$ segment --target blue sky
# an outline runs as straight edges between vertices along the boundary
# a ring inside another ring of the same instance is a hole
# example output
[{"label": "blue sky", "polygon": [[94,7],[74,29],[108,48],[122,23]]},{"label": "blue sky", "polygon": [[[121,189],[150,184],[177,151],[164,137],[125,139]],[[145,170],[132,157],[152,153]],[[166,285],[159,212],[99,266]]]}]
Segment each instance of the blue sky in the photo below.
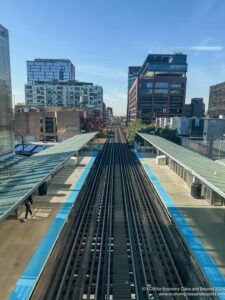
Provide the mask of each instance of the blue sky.
[{"label": "blue sky", "polygon": [[192,97],[204,97],[207,104],[210,85],[225,81],[225,0],[115,0],[111,1],[103,0],[66,0],[62,1],[56,0],[0,0],[0,23],[10,30],[10,41],[12,85],[15,102],[24,102],[24,85],[26,81],[26,60],[31,60],[35,58],[70,58],[76,68],[76,80],[89,81],[104,87],[104,100],[108,106],[112,106],[116,114],[125,114],[127,99],[127,71],[129,65],[141,65],[148,53],[171,53],[175,51],[181,51],[188,55],[187,91],[186,102],[188,103]]}]

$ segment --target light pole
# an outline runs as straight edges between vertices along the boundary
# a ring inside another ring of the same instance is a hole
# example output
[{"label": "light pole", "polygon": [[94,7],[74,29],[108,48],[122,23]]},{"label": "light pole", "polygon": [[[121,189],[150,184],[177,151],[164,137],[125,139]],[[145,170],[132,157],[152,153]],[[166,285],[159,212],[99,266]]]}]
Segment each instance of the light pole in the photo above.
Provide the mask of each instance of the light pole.
[{"label": "light pole", "polygon": [[[220,140],[219,143],[219,149],[218,160],[220,159],[221,145],[221,141],[223,145],[225,142],[225,140]],[[225,135],[225,134],[223,135],[224,137]]]},{"label": "light pole", "polygon": [[17,132],[13,132],[16,134],[20,136],[21,137],[22,145],[22,154],[24,154],[24,144],[25,146],[24,140],[24,136],[21,134]]}]

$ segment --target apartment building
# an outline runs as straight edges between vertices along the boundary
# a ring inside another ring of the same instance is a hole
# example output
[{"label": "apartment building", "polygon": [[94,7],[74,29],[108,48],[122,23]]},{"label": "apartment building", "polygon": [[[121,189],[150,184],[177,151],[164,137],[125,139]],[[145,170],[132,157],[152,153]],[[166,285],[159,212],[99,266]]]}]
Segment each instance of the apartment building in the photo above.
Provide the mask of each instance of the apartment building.
[{"label": "apartment building", "polygon": [[[54,106],[75,107],[86,106],[92,108],[98,109],[102,112],[103,98],[103,90],[101,86],[94,85],[93,83],[75,81],[75,80],[63,82],[57,81],[53,81],[49,83],[44,82],[40,82],[35,84],[25,84],[25,93],[26,105],[31,106]],[[84,101],[82,100],[87,99]]]}]

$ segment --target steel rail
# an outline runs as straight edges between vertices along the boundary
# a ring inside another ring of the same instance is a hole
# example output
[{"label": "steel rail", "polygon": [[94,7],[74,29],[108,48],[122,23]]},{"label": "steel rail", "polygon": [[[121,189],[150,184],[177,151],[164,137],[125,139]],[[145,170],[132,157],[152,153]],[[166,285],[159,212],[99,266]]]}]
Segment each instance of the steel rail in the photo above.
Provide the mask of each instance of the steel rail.
[{"label": "steel rail", "polygon": [[[51,262],[48,262],[44,269],[39,281],[35,287],[31,295],[31,299],[36,299],[37,297],[41,297],[49,299],[55,299],[56,290],[61,281],[61,277],[64,269],[67,262],[68,257],[71,251],[71,245],[73,242],[73,238],[75,234],[80,223],[81,218],[83,214],[82,213],[87,202],[83,201],[78,206],[77,217],[74,217],[74,211],[75,207],[73,207],[66,223],[67,229],[71,232],[67,236],[67,241],[65,246],[63,246],[63,236],[67,234],[64,228],[60,234],[59,240],[54,247],[53,252],[50,258],[50,261],[53,260],[53,255],[55,255],[60,247],[64,248],[63,254],[57,262],[57,268],[53,273],[52,271],[54,268],[48,264]],[[92,187],[92,179],[97,175],[92,169],[88,178],[86,188],[81,190],[79,194],[79,198],[77,199],[78,203],[80,198],[84,196],[84,191],[90,191]],[[96,159],[96,163],[102,160],[100,154]],[[39,287],[42,286],[46,283],[44,282],[48,282],[47,288]],[[50,268],[51,279],[49,280],[48,274]],[[40,292],[37,290],[41,291],[42,296],[40,296]],[[46,280],[43,279],[47,276]],[[70,223],[70,225],[67,224]]]},{"label": "steel rail", "polygon": [[[129,185],[133,187],[131,190],[131,201],[130,203],[132,211],[133,221],[135,229],[135,231],[138,237],[138,244],[143,246],[141,248],[140,246],[141,252],[142,253],[143,252],[147,259],[150,247],[149,240],[145,241],[145,239],[144,235],[146,235],[146,234],[142,220],[145,216],[141,215],[139,210],[138,203],[135,199],[135,195],[139,194],[138,197],[141,197],[140,190],[139,190],[135,188],[133,182],[132,184],[132,179],[130,175],[131,171],[130,173],[128,169],[126,170],[127,174],[127,178],[129,182]],[[144,260],[147,262],[146,268],[146,272],[144,274],[148,273],[150,278],[148,280],[146,274],[144,277],[146,288],[147,289],[150,285],[154,287],[157,286],[156,281],[158,281],[154,277],[151,268],[151,264],[153,262],[148,259]],[[157,298],[157,295],[155,291],[152,291],[152,294],[154,294],[154,297]],[[143,267],[145,270],[145,265],[143,262]],[[150,282],[147,281],[150,280]]]},{"label": "steel rail", "polygon": [[[144,195],[144,197],[142,200],[143,204],[145,208],[148,207],[148,210],[146,208],[145,211],[145,215],[147,212],[150,214],[150,216],[147,220],[151,220],[151,228],[154,230],[156,239],[161,253],[163,258],[164,264],[166,267],[170,275],[171,282],[174,282],[174,277],[171,273],[171,269],[173,269],[174,274],[175,273],[180,286],[182,286],[182,281],[177,271],[177,269],[172,258],[163,234],[161,230],[161,228],[158,222],[158,218],[156,216],[156,212],[152,209],[151,202],[150,200],[149,202],[149,196],[146,192],[146,190],[141,180],[140,175],[135,164],[134,163],[134,159],[131,154],[131,153],[127,147],[129,160],[131,165],[133,169],[133,175],[134,173],[136,183],[138,186],[139,191],[141,191],[140,195]],[[166,259],[165,252],[168,255],[172,268],[168,266],[168,260]],[[163,242],[163,246],[159,239],[161,238]],[[166,251],[163,251],[163,247],[164,245]],[[151,207],[151,213],[150,211],[148,212],[148,211]],[[154,219],[154,223],[153,224],[152,219]],[[158,236],[158,232],[159,232],[160,238]]]},{"label": "steel rail", "polygon": [[106,295],[106,299],[109,300],[110,300],[110,284],[111,280],[110,279],[111,271],[111,267],[112,249],[112,235],[113,217],[113,205],[114,187],[114,173],[115,155],[115,150],[113,153],[113,164],[111,174],[112,174],[111,185],[110,201],[109,206],[109,228],[108,247],[108,260],[107,267],[108,265],[107,272],[107,281],[106,286],[107,284]]},{"label": "steel rail", "polygon": [[112,166],[113,156],[113,147],[111,144],[111,150],[108,169],[107,176],[107,178],[105,186],[105,195],[106,195],[105,199],[104,212],[102,228],[101,235],[102,238],[100,248],[98,264],[97,276],[96,281],[95,290],[95,294],[94,299],[97,300],[98,298],[99,283],[100,279],[101,266],[103,251],[103,243],[105,228],[106,224],[107,208],[109,200],[110,194],[109,196],[110,186],[110,179]]},{"label": "steel rail", "polygon": [[[125,151],[124,153],[123,151],[121,146],[120,145],[121,156],[123,163],[124,168],[123,171],[125,175],[127,186],[128,187],[130,187],[126,190],[128,191],[128,195],[127,199],[129,199],[129,204],[131,216],[131,221],[133,224],[134,232],[136,236],[137,242],[137,247],[139,252],[139,256],[140,258],[142,271],[141,274],[144,278],[144,281],[147,299],[151,300],[150,299],[150,298],[148,290],[148,285],[147,278],[145,270],[144,262],[142,252],[142,250],[140,246],[141,243],[140,242],[139,236],[135,220],[136,221],[133,209],[131,204],[132,198],[134,198],[133,192],[132,189],[132,185],[130,179],[130,175],[128,171],[127,170],[126,163],[124,159],[125,156],[126,158]],[[119,132],[119,134],[121,142],[123,142],[124,141],[121,135],[121,132]],[[143,296],[143,293],[140,294]],[[143,297],[139,298],[142,299],[142,298]]]},{"label": "steel rail", "polygon": [[77,242],[82,226],[85,221],[86,211],[87,211],[89,207],[89,203],[93,200],[92,195],[93,197],[93,192],[96,186],[97,179],[100,173],[107,151],[108,144],[106,144],[103,150],[102,156],[98,167],[96,173],[96,174],[93,180],[93,184],[91,188],[90,192],[88,195],[88,197],[83,213],[78,229],[76,233],[69,257],[61,280],[57,294],[55,298],[57,300],[61,299],[60,298],[60,296],[63,286],[72,258]]},{"label": "steel rail", "polygon": [[[166,265],[172,281],[174,281],[171,273],[171,269],[168,264],[168,261],[165,256],[165,252],[168,256],[169,260],[172,265],[173,270],[175,273],[178,280],[180,286],[183,286],[182,281],[175,265],[169,249],[166,242],[157,218],[156,213],[152,207],[151,201],[149,201],[149,198],[146,192],[146,190],[140,178],[140,175],[137,170],[134,164],[133,159],[130,159],[131,164],[132,163],[135,176],[137,184],[138,184],[139,188],[143,193],[144,194],[143,205],[147,208],[149,208],[145,210],[145,212],[150,214],[150,216],[149,220],[153,221],[152,220],[153,217],[155,225],[155,227],[152,223],[152,227],[155,232],[155,236],[156,236],[158,241],[157,242],[159,246],[161,244],[159,240],[158,233],[157,234],[156,229],[158,230],[164,246],[166,251],[164,251],[163,250],[161,245],[160,249],[162,250],[161,252],[163,255],[163,259]],[[129,152],[129,156],[131,157],[131,155]]]},{"label": "steel rail", "polygon": [[89,280],[88,282],[89,284],[87,288],[87,298],[90,297],[90,294],[93,294],[92,289],[93,289],[93,285],[95,274],[95,263],[97,259],[98,247],[100,237],[100,233],[102,224],[101,223],[102,215],[106,209],[104,204],[105,194],[105,186],[107,182],[108,173],[111,165],[107,164],[106,172],[105,172],[101,190],[99,205],[98,209],[97,220],[98,220],[96,226],[92,241],[94,240],[95,242],[94,241],[93,258],[90,254],[91,264],[89,275]]}]

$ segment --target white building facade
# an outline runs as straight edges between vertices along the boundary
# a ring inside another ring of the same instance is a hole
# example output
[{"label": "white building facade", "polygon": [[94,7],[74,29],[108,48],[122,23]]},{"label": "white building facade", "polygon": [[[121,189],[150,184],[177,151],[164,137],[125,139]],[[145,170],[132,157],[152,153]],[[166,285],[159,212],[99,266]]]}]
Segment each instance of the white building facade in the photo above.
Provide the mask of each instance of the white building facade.
[{"label": "white building facade", "polygon": [[[61,82],[57,81],[49,83],[41,82],[34,84],[25,84],[25,98],[27,106],[53,106],[76,107],[85,106],[97,109],[102,111],[103,105],[103,88],[100,86],[94,85],[90,83],[81,82],[72,80],[67,82]],[[83,96],[86,96],[87,102],[84,104],[82,100]]]}]

